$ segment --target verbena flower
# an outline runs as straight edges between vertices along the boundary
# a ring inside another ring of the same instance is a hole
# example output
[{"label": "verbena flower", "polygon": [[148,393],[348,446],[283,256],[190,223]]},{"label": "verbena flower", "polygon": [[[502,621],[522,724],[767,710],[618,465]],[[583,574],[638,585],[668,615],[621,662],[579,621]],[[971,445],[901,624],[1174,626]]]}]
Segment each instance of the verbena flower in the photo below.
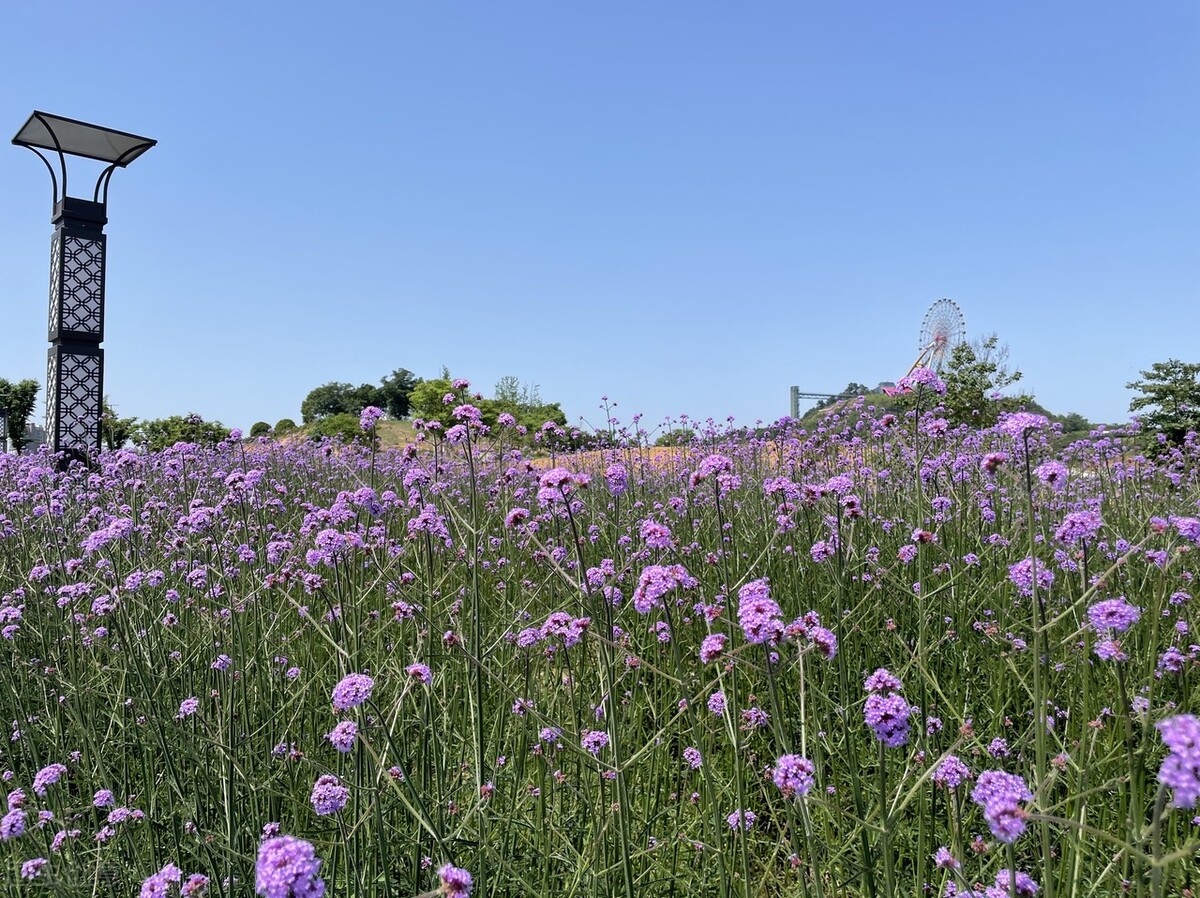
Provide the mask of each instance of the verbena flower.
[{"label": "verbena flower", "polygon": [[1062,463],[1053,458],[1037,466],[1034,470],[1034,474],[1042,483],[1060,490],[1064,488],[1069,474],[1068,468]]},{"label": "verbena flower", "polygon": [[282,835],[264,840],[259,849],[256,866],[256,892],[264,898],[322,898],[325,892],[325,882],[317,875],[321,864],[311,843],[288,835]]},{"label": "verbena flower", "polygon": [[710,663],[718,658],[723,651],[727,641],[727,636],[721,632],[707,635],[703,640],[699,652],[699,656],[702,663]]},{"label": "verbena flower", "polygon": [[344,711],[362,704],[370,698],[374,685],[374,681],[371,677],[356,673],[345,676],[332,690],[332,705],[338,711]]},{"label": "verbena flower", "polygon": [[405,669],[406,673],[411,677],[426,685],[430,684],[432,680],[432,674],[430,669],[427,665],[419,663],[409,664]]},{"label": "verbena flower", "polygon": [[1102,518],[1097,512],[1084,510],[1067,514],[1055,532],[1055,539],[1066,544],[1088,543],[1094,540],[1102,525]]},{"label": "verbena flower", "polygon": [[588,752],[594,756],[598,756],[601,750],[605,748],[609,743],[609,736],[605,731],[597,730],[584,731],[581,740],[581,744],[584,750]]},{"label": "verbena flower", "polygon": [[632,602],[636,611],[641,614],[647,614],[656,607],[662,607],[663,597],[675,589],[690,589],[698,586],[698,582],[682,565],[677,564],[668,566],[651,565],[643,570],[632,596]]},{"label": "verbena flower", "polygon": [[973,801],[981,807],[992,834],[1002,842],[1012,843],[1024,832],[1026,827],[1024,811],[1021,804],[1034,798],[1022,777],[999,770],[989,770],[980,774],[971,796]]},{"label": "verbena flower", "polygon": [[360,414],[360,429],[365,432],[369,432],[374,429],[378,421],[382,419],[385,414],[383,410],[373,406],[368,406],[363,408]]},{"label": "verbena flower", "polygon": [[349,797],[349,789],[343,785],[337,777],[331,774],[326,774],[319,777],[314,785],[310,798],[311,804],[318,815],[327,816],[340,812],[345,806]]},{"label": "verbena flower", "polygon": [[917,367],[909,374],[901,378],[897,383],[897,387],[903,390],[913,390],[919,387],[925,387],[940,395],[945,394],[947,388],[945,384],[931,368]]},{"label": "verbena flower", "polygon": [[66,766],[60,763],[53,763],[38,771],[33,780],[33,791],[40,796],[44,796],[49,786],[57,783],[62,776],[68,772]]},{"label": "verbena flower", "polygon": [[182,720],[196,713],[199,707],[199,701],[195,696],[182,700],[175,720]]},{"label": "verbena flower", "polygon": [[1179,808],[1190,808],[1195,806],[1200,798],[1200,718],[1189,714],[1184,714],[1165,719],[1156,725],[1160,735],[1170,752],[1163,761],[1158,774],[1158,780],[1172,790],[1172,806]]},{"label": "verbena flower", "polygon": [[1009,571],[1009,579],[1017,588],[1020,595],[1029,597],[1033,592],[1035,576],[1034,572],[1036,567],[1036,579],[1037,587],[1042,590],[1049,590],[1055,579],[1055,575],[1048,565],[1043,562],[1032,557],[1028,557],[1010,566]]},{"label": "verbena flower", "polygon": [[6,841],[20,837],[26,830],[26,812],[18,807],[11,810],[0,819],[0,841]]},{"label": "verbena flower", "polygon": [[1000,432],[1015,438],[1020,438],[1027,432],[1039,430],[1049,425],[1048,419],[1044,416],[1028,412],[1002,413],[996,426]]},{"label": "verbena flower", "polygon": [[468,898],[473,887],[472,875],[466,869],[453,866],[447,863],[438,869],[439,885],[439,892],[447,898]]},{"label": "verbena flower", "polygon": [[808,794],[814,783],[815,766],[808,759],[796,754],[785,754],[777,759],[772,775],[773,781],[786,797],[799,797]]},{"label": "verbena flower", "polygon": [[140,888],[139,898],[164,898],[168,893],[170,884],[180,882],[182,878],[182,872],[178,866],[172,863],[168,863],[157,872],[144,880]]},{"label": "verbena flower", "polygon": [[726,821],[730,828],[734,830],[749,830],[754,824],[757,819],[757,815],[753,811],[738,809],[727,816]]},{"label": "verbena flower", "polygon": [[338,752],[347,753],[352,751],[357,734],[357,725],[352,721],[347,720],[339,722],[326,737]]},{"label": "verbena flower", "polygon": [[1016,894],[1022,898],[1032,898],[1039,890],[1039,886],[1028,874],[1018,871],[1014,876],[1009,869],[1001,869],[997,874],[994,881],[994,885],[985,891],[985,898],[1009,898],[1015,884]]},{"label": "verbena flower", "polygon": [[1109,631],[1121,633],[1128,631],[1139,619],[1141,614],[1141,609],[1128,603],[1123,596],[1098,602],[1088,607],[1087,612],[1089,621],[1093,629],[1102,633]]},{"label": "verbena flower", "polygon": [[773,645],[781,639],[785,629],[779,605],[771,598],[767,578],[762,578],[744,584],[739,590],[738,620],[748,641],[752,643]]},{"label": "verbena flower", "polygon": [[936,868],[956,870],[961,868],[961,864],[953,855],[947,847],[943,846],[938,848],[933,856],[934,863]]},{"label": "verbena flower", "polygon": [[938,766],[933,775],[933,781],[937,784],[951,790],[955,789],[971,778],[970,769],[956,755],[947,755]]}]

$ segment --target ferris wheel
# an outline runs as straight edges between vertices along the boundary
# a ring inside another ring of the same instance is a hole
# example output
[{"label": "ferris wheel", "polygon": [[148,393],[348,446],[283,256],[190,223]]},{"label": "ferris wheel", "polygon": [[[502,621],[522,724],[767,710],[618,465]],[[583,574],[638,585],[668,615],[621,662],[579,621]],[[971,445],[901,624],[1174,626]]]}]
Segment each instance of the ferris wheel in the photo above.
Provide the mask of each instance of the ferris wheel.
[{"label": "ferris wheel", "polygon": [[[965,318],[959,306],[952,299],[943,298],[934,302],[925,314],[921,327],[919,341],[919,355],[908,370],[906,377],[919,368],[927,368],[939,372],[955,347],[966,340]],[[909,391],[907,387],[883,387],[885,394],[892,396]]]},{"label": "ferris wheel", "polygon": [[948,298],[942,298],[933,303],[925,315],[921,326],[919,342],[919,355],[910,368],[909,373],[920,367],[940,371],[946,360],[955,347],[966,340],[966,328],[964,315],[955,301]]}]

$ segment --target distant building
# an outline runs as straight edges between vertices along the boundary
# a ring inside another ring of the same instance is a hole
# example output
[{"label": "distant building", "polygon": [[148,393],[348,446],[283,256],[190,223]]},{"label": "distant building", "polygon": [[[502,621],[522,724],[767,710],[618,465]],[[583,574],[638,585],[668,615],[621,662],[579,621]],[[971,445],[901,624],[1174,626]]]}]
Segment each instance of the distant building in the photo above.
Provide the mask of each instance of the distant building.
[{"label": "distant building", "polygon": [[25,432],[25,445],[22,452],[31,453],[36,453],[46,442],[46,437],[44,427],[31,423],[26,425]]}]

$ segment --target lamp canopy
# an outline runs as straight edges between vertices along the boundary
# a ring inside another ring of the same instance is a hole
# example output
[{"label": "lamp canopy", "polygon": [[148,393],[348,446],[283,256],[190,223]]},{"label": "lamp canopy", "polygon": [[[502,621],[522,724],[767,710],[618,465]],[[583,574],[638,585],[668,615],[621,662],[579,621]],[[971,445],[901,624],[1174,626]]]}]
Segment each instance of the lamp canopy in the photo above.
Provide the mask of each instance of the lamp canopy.
[{"label": "lamp canopy", "polygon": [[94,159],[123,168],[155,145],[158,141],[129,133],[35,110],[11,142],[17,145],[48,150],[58,153]]}]

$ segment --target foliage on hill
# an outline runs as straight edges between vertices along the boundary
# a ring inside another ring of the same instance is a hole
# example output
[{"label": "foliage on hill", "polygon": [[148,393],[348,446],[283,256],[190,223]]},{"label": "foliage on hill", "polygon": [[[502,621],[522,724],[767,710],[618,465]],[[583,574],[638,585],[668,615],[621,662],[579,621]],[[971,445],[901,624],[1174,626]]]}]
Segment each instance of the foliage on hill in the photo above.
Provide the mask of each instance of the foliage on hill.
[{"label": "foliage on hill", "polygon": [[[1064,435],[1085,435],[1090,428],[1089,422],[1077,413],[1058,415],[1044,408],[1028,393],[1004,394],[1005,390],[1022,379],[1022,372],[1007,365],[1007,350],[994,333],[973,344],[966,342],[958,344],[938,376],[945,390],[938,398],[942,415],[951,426],[968,425],[982,430],[994,426],[1001,414],[1021,409],[1043,415],[1060,424]],[[863,396],[868,404],[881,412],[902,416],[917,409],[918,402],[923,403],[921,410],[928,410],[930,400],[917,393],[903,391],[894,395],[868,390],[861,384],[851,383],[843,393]],[[823,401],[802,416],[801,425],[809,429],[819,426],[827,415],[836,413],[849,400],[837,398]],[[863,392],[853,393],[856,386]]]},{"label": "foliage on hill", "polygon": [[1200,364],[1182,362],[1173,358],[1163,362],[1155,362],[1149,370],[1140,372],[1143,379],[1127,383],[1127,388],[1141,393],[1130,402],[1130,411],[1140,413],[1140,419],[1147,435],[1156,445],[1183,446],[1188,432],[1200,432]]},{"label": "foliage on hill", "polygon": [[19,452],[24,446],[26,426],[35,406],[39,385],[37,381],[32,379],[25,379],[15,383],[0,378],[0,405],[5,411],[9,439]]},{"label": "foliage on hill", "polygon": [[198,414],[189,414],[185,416],[171,416],[166,418],[146,420],[139,424],[133,439],[152,452],[160,451],[177,443],[189,443],[210,448],[229,438],[231,431],[218,421],[206,421]]}]

